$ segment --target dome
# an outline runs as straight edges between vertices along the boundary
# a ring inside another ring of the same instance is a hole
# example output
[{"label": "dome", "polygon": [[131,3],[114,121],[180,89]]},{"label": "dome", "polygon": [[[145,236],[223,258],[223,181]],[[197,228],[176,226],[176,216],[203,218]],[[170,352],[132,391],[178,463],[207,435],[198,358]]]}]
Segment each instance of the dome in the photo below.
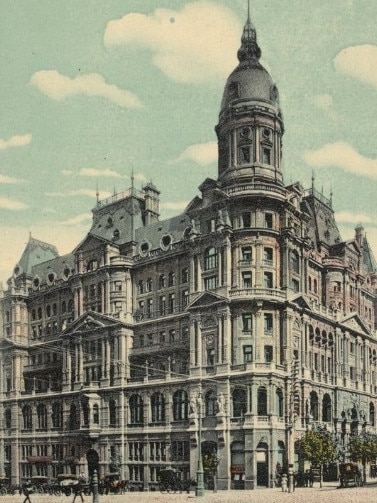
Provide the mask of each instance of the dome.
[{"label": "dome", "polygon": [[279,102],[278,91],[269,74],[259,62],[261,51],[257,43],[256,32],[249,17],[244,28],[241,40],[241,46],[238,52],[239,65],[234,70],[229,77],[226,84],[221,105],[221,111],[236,102],[241,102],[258,101],[278,108]]}]

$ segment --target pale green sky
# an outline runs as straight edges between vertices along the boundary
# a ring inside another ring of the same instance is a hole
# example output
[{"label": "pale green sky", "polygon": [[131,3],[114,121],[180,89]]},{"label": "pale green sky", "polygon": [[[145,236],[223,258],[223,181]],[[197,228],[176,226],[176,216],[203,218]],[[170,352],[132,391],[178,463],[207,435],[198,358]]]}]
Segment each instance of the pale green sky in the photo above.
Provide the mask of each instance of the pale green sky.
[{"label": "pale green sky", "polygon": [[[56,245],[62,254],[70,252],[89,229],[97,182],[102,197],[129,187],[132,167],[138,189],[146,181],[152,180],[161,191],[162,217],[172,216],[183,210],[205,177],[217,177],[215,126],[226,78],[237,63],[236,55],[247,12],[247,0],[186,1],[179,0],[0,0],[0,236],[0,280],[9,277],[22,252],[29,235]],[[262,61],[279,88],[285,123],[284,148],[284,183],[299,181],[309,188],[314,169],[316,188],[328,196],[332,186],[334,207],[343,239],[352,238],[354,226],[361,222],[377,255],[377,204],[375,194],[377,175],[377,36],[376,31],[377,1],[371,0],[251,0],[251,16],[262,52]]]}]

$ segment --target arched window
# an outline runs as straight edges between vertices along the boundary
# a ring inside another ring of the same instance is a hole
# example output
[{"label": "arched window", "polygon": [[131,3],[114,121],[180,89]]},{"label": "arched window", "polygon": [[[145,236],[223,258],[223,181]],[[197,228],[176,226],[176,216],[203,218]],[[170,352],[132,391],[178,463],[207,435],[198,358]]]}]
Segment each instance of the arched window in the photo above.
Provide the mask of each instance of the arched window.
[{"label": "arched window", "polygon": [[45,405],[43,404],[39,404],[37,407],[38,428],[38,429],[45,430],[47,429],[47,410]]},{"label": "arched window", "polygon": [[31,430],[32,428],[32,410],[30,406],[29,405],[25,405],[22,410],[23,420],[23,429],[26,430]]},{"label": "arched window", "polygon": [[311,392],[310,397],[310,415],[312,416],[312,420],[314,421],[318,421],[319,419],[319,413],[318,400],[318,396],[316,392]]},{"label": "arched window", "polygon": [[99,423],[99,408],[98,404],[94,404],[93,407],[93,423],[98,425]]},{"label": "arched window", "polygon": [[184,420],[188,419],[188,404],[189,402],[187,393],[183,390],[179,390],[174,393],[173,398],[173,420]]},{"label": "arched window", "polygon": [[146,291],[148,292],[152,292],[153,288],[153,283],[152,278],[148,278],[146,282]]},{"label": "arched window", "polygon": [[166,286],[166,278],[164,274],[160,274],[158,281],[158,285],[159,289],[164,289]]},{"label": "arched window", "polygon": [[325,422],[331,422],[332,420],[332,407],[330,395],[326,393],[323,398],[322,403],[322,421]]},{"label": "arched window", "polygon": [[163,394],[158,392],[152,395],[151,400],[151,411],[152,423],[158,423],[165,422],[165,399]]},{"label": "arched window", "polygon": [[217,412],[217,398],[216,394],[214,390],[211,390],[206,393],[205,398],[205,413],[206,417],[216,416]]},{"label": "arched window", "polygon": [[183,283],[187,283],[189,280],[189,273],[188,268],[183,268],[181,274],[181,282]]},{"label": "arched window", "polygon": [[218,254],[216,248],[212,247],[205,251],[204,258],[204,270],[209,270],[217,268],[218,264]]},{"label": "arched window", "polygon": [[40,306],[37,311],[38,315],[38,319],[42,319],[42,309]]},{"label": "arched window", "polygon": [[267,414],[267,392],[266,388],[262,387],[261,386],[258,390],[257,407],[257,412],[258,416],[266,416]]},{"label": "arched window", "polygon": [[9,408],[5,409],[4,418],[5,416],[5,427],[8,429],[12,428],[11,427],[11,410],[12,409]]},{"label": "arched window", "polygon": [[284,415],[284,408],[283,393],[281,389],[280,388],[276,390],[276,413],[278,417],[282,418]]},{"label": "arched window", "polygon": [[138,294],[143,294],[144,292],[144,285],[142,280],[140,280],[137,285],[137,290]]},{"label": "arched window", "polygon": [[170,273],[169,271],[168,280],[168,286],[170,287],[175,285],[175,274],[172,270]]},{"label": "arched window", "polygon": [[369,423],[371,426],[375,426],[375,408],[373,403],[371,402],[370,401],[369,410]]},{"label": "arched window", "polygon": [[52,426],[55,428],[61,428],[63,425],[63,415],[62,404],[59,402],[54,402],[52,405]]},{"label": "arched window", "polygon": [[140,395],[132,395],[129,400],[130,414],[130,423],[133,424],[143,424],[144,420],[143,400],[142,399]]},{"label": "arched window", "polygon": [[111,399],[109,402],[109,425],[112,426],[116,426],[117,424],[116,405],[116,404],[115,400]]},{"label": "arched window", "polygon": [[233,402],[233,417],[243,417],[245,414],[247,410],[247,403],[246,390],[241,388],[236,388],[233,392],[232,396]]}]

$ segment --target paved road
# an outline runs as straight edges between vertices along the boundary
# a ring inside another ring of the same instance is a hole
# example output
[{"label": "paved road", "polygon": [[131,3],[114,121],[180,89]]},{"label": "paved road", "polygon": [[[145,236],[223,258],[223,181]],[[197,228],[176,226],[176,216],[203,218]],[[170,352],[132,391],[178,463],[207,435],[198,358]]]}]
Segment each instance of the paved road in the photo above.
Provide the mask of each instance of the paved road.
[{"label": "paved road", "polygon": [[[259,489],[252,491],[220,491],[216,493],[206,491],[204,497],[196,498],[195,493],[169,494],[162,494],[158,492],[128,492],[123,495],[99,495],[99,503],[192,503],[196,500],[200,503],[340,503],[376,503],[377,495],[377,485],[369,484],[361,488],[355,488],[337,489],[336,484],[320,487],[309,488],[298,488],[292,493],[284,493],[279,489]],[[32,503],[72,503],[73,497],[32,494],[30,498]],[[12,496],[0,496],[0,503],[22,503],[25,498],[21,494]],[[84,496],[84,503],[93,503],[93,496]],[[76,497],[76,503],[80,503],[80,498]]]}]

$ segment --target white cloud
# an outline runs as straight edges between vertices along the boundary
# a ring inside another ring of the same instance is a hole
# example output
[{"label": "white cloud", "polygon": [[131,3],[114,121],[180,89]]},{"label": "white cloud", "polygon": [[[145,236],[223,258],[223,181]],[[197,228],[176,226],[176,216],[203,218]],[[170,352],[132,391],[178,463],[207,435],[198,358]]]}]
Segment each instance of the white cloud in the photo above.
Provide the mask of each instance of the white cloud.
[{"label": "white cloud", "polygon": [[92,221],[92,215],[89,213],[84,213],[68,219],[59,223],[62,225],[73,226],[80,224],[86,223]]},{"label": "white cloud", "polygon": [[83,75],[79,75],[73,79],[67,76],[61,74],[55,70],[43,70],[35,73],[31,79],[31,84],[50,98],[59,101],[75,95],[95,96],[104,98],[122,107],[136,109],[141,108],[141,103],[136,95],[126,90],[121,89],[114,85],[107,83],[103,76],[95,73]]},{"label": "white cloud", "polygon": [[134,180],[143,182],[147,182],[147,180],[146,176],[142,173],[135,173],[134,176]]},{"label": "white cloud", "polygon": [[74,175],[74,171],[73,170],[63,169],[62,171],[62,175],[65,176],[70,176]]},{"label": "white cloud", "polygon": [[316,150],[306,151],[303,154],[304,161],[311,166],[320,167],[335,167],[354,174],[372,178],[377,178],[377,159],[371,159],[363,156],[353,148],[354,147],[345,142],[336,142],[327,144]]},{"label": "white cloud", "polygon": [[333,106],[333,99],[331,95],[327,94],[324,94],[313,97],[313,102],[318,108],[326,111],[331,109]]},{"label": "white cloud", "polygon": [[25,181],[26,180],[14,178],[6,175],[1,175],[0,173],[0,184],[15,184],[24,183]]},{"label": "white cloud", "polygon": [[18,211],[23,210],[29,207],[28,205],[20,201],[8,199],[9,198],[0,197],[0,208],[14,211]]},{"label": "white cloud", "polygon": [[358,80],[371,85],[377,88],[377,46],[368,44],[349,47],[342,50],[334,59],[335,68],[340,72],[350,76]]},{"label": "white cloud", "polygon": [[101,170],[94,168],[82,168],[79,173],[79,175],[83,176],[92,177],[105,177],[122,178],[121,174],[113,170],[109,169]]},{"label": "white cloud", "polygon": [[15,135],[10,138],[6,140],[0,138],[0,150],[3,150],[12,147],[18,147],[27,145],[31,143],[32,139],[32,135],[30,134],[26,134],[22,135]]},{"label": "white cloud", "polygon": [[188,147],[175,159],[169,162],[171,163],[189,161],[193,161],[202,166],[205,166],[217,162],[218,155],[218,151],[217,142],[207,142],[209,143],[195,144]]},{"label": "white cloud", "polygon": [[366,224],[373,223],[374,219],[369,215],[358,213],[354,213],[346,211],[340,211],[342,212],[337,212],[335,216],[337,222],[339,223],[348,224],[361,224],[359,223]]},{"label": "white cloud", "polygon": [[181,11],[159,8],[150,16],[138,13],[131,13],[120,19],[109,21],[104,34],[104,42],[107,47],[134,45],[153,51],[154,55],[153,62],[166,76],[175,81],[182,83],[199,83],[223,80],[236,65],[235,55],[240,43],[241,26],[233,11],[214,2],[208,1],[186,3]]},{"label": "white cloud", "polygon": [[[96,190],[86,189],[82,188],[84,189],[78,189],[72,190],[65,192],[46,192],[45,195],[49,197],[55,197],[64,198],[78,196],[83,196],[92,198],[96,198],[97,196],[97,192]],[[110,197],[111,193],[107,191],[99,191],[98,195],[100,199],[104,199]]]}]

